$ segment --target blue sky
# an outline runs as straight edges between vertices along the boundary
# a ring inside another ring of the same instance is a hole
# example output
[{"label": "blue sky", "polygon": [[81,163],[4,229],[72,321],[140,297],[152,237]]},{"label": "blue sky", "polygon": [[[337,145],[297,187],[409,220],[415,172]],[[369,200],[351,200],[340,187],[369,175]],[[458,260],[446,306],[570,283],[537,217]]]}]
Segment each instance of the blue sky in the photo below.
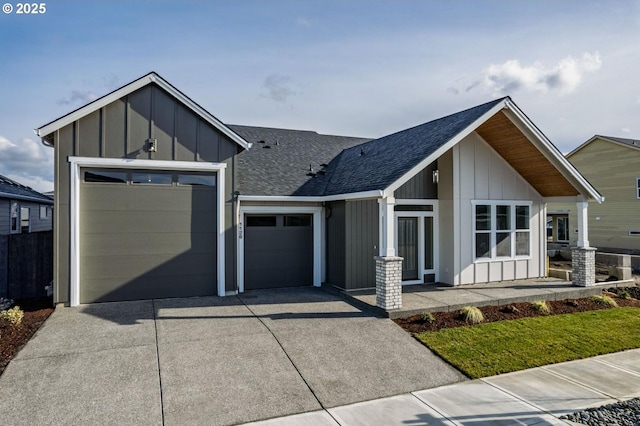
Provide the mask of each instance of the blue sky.
[{"label": "blue sky", "polygon": [[378,137],[509,94],[520,107],[560,150],[566,153],[596,134],[640,139],[640,1],[482,1],[162,1],[48,1],[43,15],[0,14],[0,173],[45,192],[53,188],[53,150],[42,145],[32,130],[154,70],[225,123],[314,130],[326,134]]}]

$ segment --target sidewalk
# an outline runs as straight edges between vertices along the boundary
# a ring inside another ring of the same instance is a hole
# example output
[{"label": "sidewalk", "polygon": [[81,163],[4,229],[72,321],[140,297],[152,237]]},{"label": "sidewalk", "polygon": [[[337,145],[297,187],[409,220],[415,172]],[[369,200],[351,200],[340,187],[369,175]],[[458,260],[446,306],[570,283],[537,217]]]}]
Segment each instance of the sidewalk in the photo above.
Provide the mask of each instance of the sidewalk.
[{"label": "sidewalk", "polygon": [[360,425],[449,425],[470,424],[475,425],[492,424],[561,425],[571,423],[559,420],[559,416],[578,411],[640,396],[640,349],[627,351],[542,367],[385,398],[249,424],[254,426],[333,425],[351,426]]}]

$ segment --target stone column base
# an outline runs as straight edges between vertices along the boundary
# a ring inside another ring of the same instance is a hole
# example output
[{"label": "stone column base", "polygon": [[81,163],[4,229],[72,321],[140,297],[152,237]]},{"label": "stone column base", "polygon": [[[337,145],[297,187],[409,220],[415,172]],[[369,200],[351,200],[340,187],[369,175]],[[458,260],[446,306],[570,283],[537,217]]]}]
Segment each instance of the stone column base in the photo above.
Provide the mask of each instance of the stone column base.
[{"label": "stone column base", "polygon": [[402,308],[402,257],[388,256],[385,257],[375,256],[376,266],[376,305],[386,311]]},{"label": "stone column base", "polygon": [[575,247],[571,249],[572,253],[572,279],[573,285],[585,287],[595,285],[595,260],[596,248],[590,247]]}]

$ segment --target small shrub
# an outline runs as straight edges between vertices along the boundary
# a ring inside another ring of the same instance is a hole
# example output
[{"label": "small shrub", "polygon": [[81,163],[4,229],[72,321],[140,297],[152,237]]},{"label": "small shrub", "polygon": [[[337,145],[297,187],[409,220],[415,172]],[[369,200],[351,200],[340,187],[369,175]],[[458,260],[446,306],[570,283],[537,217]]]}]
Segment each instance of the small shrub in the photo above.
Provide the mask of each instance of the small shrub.
[{"label": "small shrub", "polygon": [[421,315],[421,317],[422,321],[428,323],[432,323],[435,321],[435,317],[434,316],[431,312],[427,311],[424,311]]},{"label": "small shrub", "polygon": [[472,324],[476,324],[480,323],[484,320],[484,316],[479,308],[472,306],[467,306],[461,309],[460,314],[465,321]]},{"label": "small shrub", "polygon": [[549,306],[545,301],[542,300],[538,301],[531,302],[531,306],[537,311],[541,313],[546,315],[551,313],[551,310]]},{"label": "small shrub", "polygon": [[627,300],[631,298],[631,294],[628,291],[624,290],[620,290],[617,295],[620,299]]},{"label": "small shrub", "polygon": [[592,296],[590,299],[599,304],[606,305],[613,307],[618,307],[618,305],[615,301],[614,299],[609,296],[604,295],[602,296]]},{"label": "small shrub", "polygon": [[17,305],[12,308],[7,310],[0,311],[0,319],[8,322],[13,325],[20,324],[23,318],[24,313]]}]

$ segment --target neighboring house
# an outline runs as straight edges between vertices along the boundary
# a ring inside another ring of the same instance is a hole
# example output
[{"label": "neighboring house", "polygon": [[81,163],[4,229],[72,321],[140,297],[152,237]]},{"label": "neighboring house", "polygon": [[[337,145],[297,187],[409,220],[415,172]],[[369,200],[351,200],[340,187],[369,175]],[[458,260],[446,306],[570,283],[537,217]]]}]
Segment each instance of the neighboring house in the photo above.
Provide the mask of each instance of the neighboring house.
[{"label": "neighboring house", "polygon": [[[314,132],[225,125],[155,73],[151,73],[35,130],[46,145],[55,147],[55,301],[72,305],[100,301],[231,294],[257,288],[330,284],[346,290],[376,287],[385,295],[378,304],[385,309],[394,309],[400,296],[399,284],[438,282],[454,285],[545,276],[546,230],[546,203],[553,200],[573,200],[585,215],[588,201],[601,201],[601,197],[508,97],[503,98],[375,140],[323,135]],[[580,231],[586,235],[586,221]]]},{"label": "neighboring house", "polygon": [[4,176],[0,175],[0,235],[4,235],[35,232],[48,231],[52,230],[52,215],[53,199],[46,196],[32,189]]},{"label": "neighboring house", "polygon": [[[640,253],[640,140],[596,135],[565,156],[569,161],[606,199],[606,203],[593,206],[589,212],[589,242],[602,251],[628,252],[636,254]],[[548,205],[548,219],[552,224],[553,235],[550,241],[576,246],[577,242],[577,218],[575,205],[563,203]]]},{"label": "neighboring house", "polygon": [[0,175],[0,297],[21,298],[39,297],[46,295],[45,286],[50,283],[52,276],[52,237],[51,232],[53,224],[53,199],[15,181],[4,176]]}]

